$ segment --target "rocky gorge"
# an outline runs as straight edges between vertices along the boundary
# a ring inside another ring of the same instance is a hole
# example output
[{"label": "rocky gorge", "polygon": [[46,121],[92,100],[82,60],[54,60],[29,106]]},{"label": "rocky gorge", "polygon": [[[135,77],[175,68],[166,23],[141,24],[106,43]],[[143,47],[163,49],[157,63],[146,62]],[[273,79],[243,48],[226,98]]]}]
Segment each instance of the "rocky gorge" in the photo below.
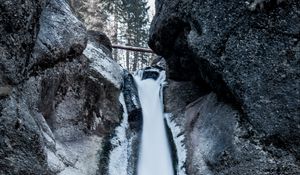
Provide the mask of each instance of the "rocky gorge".
[{"label": "rocky gorge", "polygon": [[[156,0],[156,13],[150,28],[149,45],[154,52],[166,59],[168,83],[164,91],[164,108],[173,146],[173,157],[178,175],[213,175],[217,174],[240,175],[264,174],[269,175],[300,175],[300,42],[300,2],[296,0],[275,1],[269,0],[240,1],[236,0],[225,1],[209,0]],[[76,16],[67,0],[1,0],[0,9],[0,175],[26,174],[93,175],[135,174],[138,155],[142,120],[141,107],[132,75],[125,70],[112,58],[110,41],[105,34],[99,31],[87,31],[84,25]]]}]

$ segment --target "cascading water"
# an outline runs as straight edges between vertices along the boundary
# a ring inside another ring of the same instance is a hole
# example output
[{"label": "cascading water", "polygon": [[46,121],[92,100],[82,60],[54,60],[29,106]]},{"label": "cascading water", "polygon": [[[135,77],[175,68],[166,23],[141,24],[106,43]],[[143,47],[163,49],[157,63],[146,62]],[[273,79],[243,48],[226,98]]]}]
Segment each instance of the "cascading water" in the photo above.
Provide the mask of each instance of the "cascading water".
[{"label": "cascading water", "polygon": [[166,130],[164,122],[162,95],[162,90],[165,79],[165,72],[158,69],[152,68],[153,69],[139,70],[134,77],[137,85],[143,116],[143,125],[141,143],[140,153],[139,157],[137,175],[174,175],[171,156]]}]

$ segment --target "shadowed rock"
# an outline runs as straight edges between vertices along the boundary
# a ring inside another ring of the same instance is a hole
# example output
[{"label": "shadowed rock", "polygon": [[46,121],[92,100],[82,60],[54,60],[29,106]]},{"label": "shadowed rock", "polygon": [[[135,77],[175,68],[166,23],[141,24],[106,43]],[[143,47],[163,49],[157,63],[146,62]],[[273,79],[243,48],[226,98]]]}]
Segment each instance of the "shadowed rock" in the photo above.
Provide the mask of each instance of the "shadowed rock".
[{"label": "shadowed rock", "polygon": [[[278,4],[274,1],[266,1],[263,9],[253,11],[249,10],[249,5],[243,1],[232,0],[227,2],[199,0],[195,1],[172,0],[157,1],[156,8],[157,12],[151,26],[149,46],[157,53],[167,60],[170,78],[180,81],[186,81],[191,80],[200,86],[207,86],[225,103],[233,106],[240,113],[238,123],[251,133],[246,140],[253,142],[267,153],[275,157],[276,167],[267,171],[271,174],[284,173],[285,161],[291,160],[292,164],[287,171],[291,173],[299,173],[299,167],[297,163],[300,157],[300,147],[299,86],[300,82],[299,75],[299,53],[300,19],[299,14],[300,2],[295,0],[282,2]],[[212,171],[216,173],[234,174],[238,168],[247,168],[245,161],[237,166],[227,165],[222,169],[213,166]],[[250,158],[251,170],[261,175],[260,165],[256,164],[257,157]],[[200,146],[191,147],[196,152]],[[243,159],[248,159],[246,154]],[[265,165],[269,163],[266,160]]]}]

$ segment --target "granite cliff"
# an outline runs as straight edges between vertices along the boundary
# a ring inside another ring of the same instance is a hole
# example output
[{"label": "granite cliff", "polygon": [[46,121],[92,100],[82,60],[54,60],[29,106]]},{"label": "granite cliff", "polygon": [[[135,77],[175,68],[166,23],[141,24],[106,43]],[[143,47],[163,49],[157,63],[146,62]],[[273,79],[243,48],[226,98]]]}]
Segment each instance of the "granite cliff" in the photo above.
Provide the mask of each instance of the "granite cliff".
[{"label": "granite cliff", "polygon": [[254,174],[299,174],[300,142],[300,121],[299,108],[300,96],[299,92],[300,78],[300,42],[300,1],[257,1],[253,2],[233,0],[228,1],[206,0],[157,0],[156,5],[156,14],[151,25],[149,45],[156,53],[164,57],[168,65],[169,86],[166,90],[165,106],[167,111],[173,114],[172,119],[180,128],[185,137],[184,141],[187,151],[186,170],[188,174],[196,175],[219,174],[239,175]]},{"label": "granite cliff", "polygon": [[24,1],[14,0],[5,0],[0,2],[0,30],[1,34],[0,41],[0,122],[0,174],[6,175],[25,174],[95,174],[99,168],[99,158],[106,136],[110,134],[119,123],[122,117],[121,105],[119,101],[120,90],[123,82],[123,70],[116,62],[112,60],[110,42],[108,38],[101,32],[87,31],[82,22],[77,19],[67,1],[63,0],[43,0],[39,1],[33,0]]}]

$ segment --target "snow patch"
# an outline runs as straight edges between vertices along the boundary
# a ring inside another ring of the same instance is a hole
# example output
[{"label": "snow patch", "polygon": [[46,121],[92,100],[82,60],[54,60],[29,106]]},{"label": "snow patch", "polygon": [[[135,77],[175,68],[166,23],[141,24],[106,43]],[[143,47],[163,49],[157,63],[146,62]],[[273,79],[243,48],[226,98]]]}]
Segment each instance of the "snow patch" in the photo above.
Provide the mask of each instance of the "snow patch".
[{"label": "snow patch", "polygon": [[65,169],[65,165],[64,164],[53,152],[46,148],[45,150],[47,155],[47,162],[50,170],[56,173],[61,171]]},{"label": "snow patch", "polygon": [[44,137],[45,138],[47,143],[51,145],[55,145],[56,144],[53,138],[49,136],[49,134],[43,131],[42,132],[42,133]]},{"label": "snow patch", "polygon": [[[68,157],[69,160],[65,162],[65,164],[70,163],[63,171],[58,174],[59,175],[96,175],[97,170],[98,170],[99,154],[98,154],[101,150],[101,148],[102,138],[97,136],[90,136],[88,139],[82,140],[79,142],[69,142],[64,144],[66,145],[60,145],[62,146],[59,152],[62,157],[62,159]],[[70,155],[69,153],[75,153],[75,155]],[[74,157],[76,161],[75,163],[74,161]]]},{"label": "snow patch", "polygon": [[168,125],[172,133],[172,135],[176,148],[177,152],[178,164],[176,168],[177,170],[177,175],[187,175],[186,172],[185,164],[187,156],[187,150],[184,144],[185,137],[182,130],[171,118],[172,118],[172,114],[170,113],[166,113],[164,114],[167,121],[167,125]]},{"label": "snow patch", "polygon": [[115,132],[116,136],[111,139],[111,143],[113,148],[114,148],[110,153],[109,168],[109,174],[112,175],[127,175],[128,157],[128,145],[130,144],[126,136],[126,131],[129,127],[128,122],[128,116],[124,98],[123,93],[121,93],[119,99],[119,100],[122,105],[124,113],[123,114],[123,119],[120,125],[116,128]]},{"label": "snow patch", "polygon": [[[94,121],[92,126],[92,130],[96,130],[97,129],[97,125],[98,127],[101,122],[102,124],[102,120],[101,117],[97,117],[96,113],[94,112],[93,111],[93,116],[94,120],[92,121]],[[101,116],[102,116],[101,112],[100,115]]]}]

